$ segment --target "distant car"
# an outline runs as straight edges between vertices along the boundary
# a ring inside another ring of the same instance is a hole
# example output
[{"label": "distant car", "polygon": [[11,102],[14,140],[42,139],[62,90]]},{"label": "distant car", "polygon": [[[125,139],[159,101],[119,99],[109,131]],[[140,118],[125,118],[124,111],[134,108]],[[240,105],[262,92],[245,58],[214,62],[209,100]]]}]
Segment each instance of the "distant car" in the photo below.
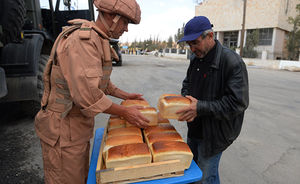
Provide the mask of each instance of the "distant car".
[{"label": "distant car", "polygon": [[118,55],[119,59],[119,61],[117,61],[113,59],[113,65],[118,66],[122,66],[122,56],[119,45],[118,42],[119,44],[119,40],[115,39],[110,39],[110,43],[111,45]]}]

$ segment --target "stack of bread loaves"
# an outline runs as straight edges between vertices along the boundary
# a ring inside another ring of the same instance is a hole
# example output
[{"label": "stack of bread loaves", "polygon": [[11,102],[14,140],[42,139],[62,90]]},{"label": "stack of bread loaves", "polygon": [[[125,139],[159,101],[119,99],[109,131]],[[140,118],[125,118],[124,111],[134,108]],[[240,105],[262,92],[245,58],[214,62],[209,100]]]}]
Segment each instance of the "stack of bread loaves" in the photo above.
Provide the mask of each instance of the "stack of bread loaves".
[{"label": "stack of bread loaves", "polygon": [[191,102],[189,99],[175,94],[165,94],[160,97],[158,105],[159,112],[157,113],[156,109],[150,106],[148,102],[143,100],[124,100],[120,105],[129,106],[142,106],[143,108],[139,109],[144,116],[149,119],[151,126],[146,128],[141,131],[141,129],[130,124],[123,119],[118,117],[110,117],[106,134],[103,151],[103,157],[105,162],[106,168],[111,168],[127,166],[132,166],[142,164],[147,164],[153,162],[158,162],[170,160],[180,160],[186,169],[190,166],[193,156],[193,155],[189,147],[184,141],[173,125],[171,125],[169,119],[178,119],[179,115],[175,113],[180,109],[189,106]]},{"label": "stack of bread loaves", "polygon": [[109,118],[108,125],[107,124],[108,128],[109,131],[116,128],[121,128],[125,127],[126,120],[119,118],[121,117],[116,116],[112,116]]},{"label": "stack of bread loaves", "polygon": [[162,118],[171,119],[178,119],[180,115],[181,114],[176,114],[177,111],[185,107],[188,107],[191,103],[190,99],[187,98],[176,94],[164,94],[160,96],[158,103],[158,109],[162,117]]},{"label": "stack of bread loaves", "polygon": [[126,166],[130,166],[134,165],[141,164],[151,163],[152,157],[149,149],[147,145],[143,140],[143,136],[140,128],[136,127],[125,127],[121,128],[109,129],[106,135],[105,144],[103,150],[103,155],[105,162],[106,168],[110,168]]},{"label": "stack of bread loaves", "polygon": [[122,135],[118,136],[114,136],[108,137],[106,139],[105,145],[103,150],[104,154],[109,148],[120,145],[124,144],[137,143],[143,143],[143,139],[141,135]]},{"label": "stack of bread loaves", "polygon": [[149,147],[151,148],[151,145],[156,142],[163,141],[178,141],[183,142],[183,140],[179,133],[175,132],[169,132],[165,131],[167,132],[163,132],[149,133],[146,137],[145,135],[145,140]]},{"label": "stack of bread loaves", "polygon": [[193,155],[187,144],[185,143],[180,135],[172,125],[169,124],[165,125],[161,124],[157,126],[149,127],[143,130],[145,140],[151,151],[152,157],[153,162],[157,162],[171,160],[180,160],[184,165],[185,169],[189,168],[190,165],[193,157]]},{"label": "stack of bread loaves", "polygon": [[146,138],[149,134],[154,133],[162,133],[160,132],[167,133],[174,133],[174,132],[176,133],[177,132],[173,125],[169,124],[159,124],[158,126],[154,126],[148,127],[143,130],[144,135]]},{"label": "stack of bread loaves", "polygon": [[132,144],[125,144],[113,147],[108,150],[106,156],[105,160],[106,168],[112,168],[119,167],[132,166],[142,164],[147,164],[151,163],[152,158],[148,147],[147,144],[143,143],[134,143]]},{"label": "stack of bread loaves", "polygon": [[189,147],[185,142],[177,141],[160,141],[158,142],[154,142],[151,147],[151,150],[153,158],[153,162],[157,162],[171,160],[180,160],[182,164],[184,164],[185,169],[187,169],[189,168],[193,158],[193,155]]},{"label": "stack of bread loaves", "polygon": [[141,137],[142,137],[141,129],[137,127],[126,127],[122,128],[119,128],[113,129],[109,131],[108,132],[106,137],[108,138],[113,137],[125,135],[137,135]]}]

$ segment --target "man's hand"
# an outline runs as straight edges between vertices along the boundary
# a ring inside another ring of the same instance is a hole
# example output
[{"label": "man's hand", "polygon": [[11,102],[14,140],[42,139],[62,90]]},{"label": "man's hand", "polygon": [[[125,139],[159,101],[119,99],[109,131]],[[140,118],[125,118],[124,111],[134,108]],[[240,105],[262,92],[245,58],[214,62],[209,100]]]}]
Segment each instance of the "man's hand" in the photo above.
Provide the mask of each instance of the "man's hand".
[{"label": "man's hand", "polygon": [[149,126],[149,120],[143,116],[139,110],[140,109],[144,108],[140,106],[130,106],[132,107],[127,107],[123,115],[122,115],[128,122],[141,128],[145,128]]},{"label": "man's hand", "polygon": [[136,100],[145,100],[142,96],[144,95],[140,94],[134,93],[130,93],[127,95],[127,99]]},{"label": "man's hand", "polygon": [[186,96],[187,98],[191,100],[191,102],[190,106],[182,109],[176,112],[176,114],[180,114],[180,116],[178,120],[181,121],[185,121],[190,122],[194,120],[196,118],[197,114],[197,101],[199,101],[191,96]]}]

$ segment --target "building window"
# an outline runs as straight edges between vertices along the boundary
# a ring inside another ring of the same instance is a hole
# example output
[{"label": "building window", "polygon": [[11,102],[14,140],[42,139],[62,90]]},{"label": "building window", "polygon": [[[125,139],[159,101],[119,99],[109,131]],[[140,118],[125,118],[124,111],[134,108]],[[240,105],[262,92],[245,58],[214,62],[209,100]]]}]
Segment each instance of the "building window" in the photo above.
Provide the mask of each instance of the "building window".
[{"label": "building window", "polygon": [[273,29],[274,28],[265,28],[263,29],[259,29],[259,41],[258,45],[272,45]]},{"label": "building window", "polygon": [[237,47],[238,37],[238,31],[232,31],[230,32],[224,32],[224,38],[223,45],[229,48],[234,49]]}]

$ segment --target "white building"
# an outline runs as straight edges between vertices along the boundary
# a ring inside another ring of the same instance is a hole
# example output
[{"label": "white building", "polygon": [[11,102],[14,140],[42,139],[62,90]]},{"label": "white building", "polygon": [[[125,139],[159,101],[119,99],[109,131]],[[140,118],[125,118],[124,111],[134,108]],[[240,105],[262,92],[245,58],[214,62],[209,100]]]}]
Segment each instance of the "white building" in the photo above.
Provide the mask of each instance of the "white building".
[{"label": "white building", "polygon": [[[247,4],[245,26],[246,33],[245,31],[244,45],[246,41],[247,32],[257,29],[259,30],[259,44],[255,49],[257,50],[260,58],[263,51],[267,54],[267,59],[281,59],[287,56],[286,50],[285,48],[288,32],[292,30],[292,25],[287,22],[288,17],[295,17],[297,13],[296,10],[296,6],[299,2],[299,0],[247,0]],[[195,12],[196,16],[207,16],[214,26],[213,28],[216,33],[217,39],[224,45],[231,48],[240,47],[240,43],[243,14],[243,0],[207,0],[195,7]]]}]

